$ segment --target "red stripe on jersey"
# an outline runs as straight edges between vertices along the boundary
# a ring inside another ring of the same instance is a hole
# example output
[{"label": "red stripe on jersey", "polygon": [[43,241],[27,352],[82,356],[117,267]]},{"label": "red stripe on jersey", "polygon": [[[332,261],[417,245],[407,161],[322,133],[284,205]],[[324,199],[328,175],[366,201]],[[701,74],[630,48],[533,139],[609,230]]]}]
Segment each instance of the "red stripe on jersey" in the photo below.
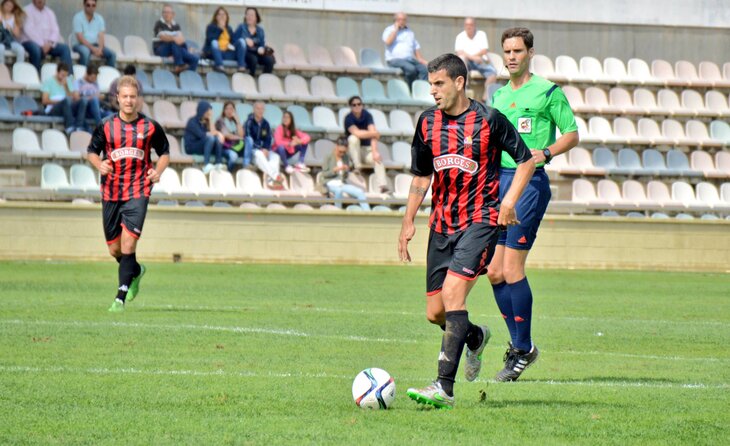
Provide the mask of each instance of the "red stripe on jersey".
[{"label": "red stripe on jersey", "polygon": [[[483,191],[485,187],[488,170],[488,166],[490,166],[488,155],[488,148],[490,137],[490,129],[486,119],[482,119],[479,131],[479,161],[480,169],[477,176],[477,191]],[[477,193],[475,197],[473,220],[475,222],[482,222],[484,217],[482,212],[482,208],[484,203],[484,193]]]},{"label": "red stripe on jersey", "polygon": [[[123,202],[132,198],[132,194],[129,193],[132,186],[131,182],[133,169],[130,165],[134,165],[135,161],[133,160],[125,159],[122,163],[126,168],[124,169],[122,198]],[[123,141],[124,147],[131,147],[134,136],[134,127],[125,123],[123,126],[123,134],[124,136]]]},{"label": "red stripe on jersey", "polygon": [[[463,171],[461,175],[462,183],[462,192],[458,195],[459,199],[458,206],[459,230],[464,230],[468,226],[470,209],[468,209],[469,197],[468,192],[471,188],[473,180],[473,175]],[[462,155],[467,158],[473,158],[473,144],[467,144],[467,138],[472,139],[475,121],[477,115],[475,111],[470,111],[465,118],[462,137],[464,147]],[[480,164],[479,172],[485,169],[486,165]],[[477,192],[481,189],[477,189],[476,196],[481,195]],[[451,170],[458,172],[455,168]]]},{"label": "red stripe on jersey", "polygon": [[[457,169],[447,169],[449,177],[448,194],[445,198],[446,205],[444,211],[444,218],[447,229],[447,234],[452,234],[456,232],[454,228],[454,216],[452,215],[454,203],[457,195],[457,186],[456,181],[459,176],[460,171]],[[459,151],[459,129],[457,121],[449,120],[447,126],[447,153],[452,154],[457,154]]]},{"label": "red stripe on jersey", "polygon": [[151,167],[151,143],[153,135],[155,132],[155,128],[149,120],[145,119],[142,128],[146,135],[147,135],[143,142],[144,159],[143,162],[143,191],[144,196],[149,196],[151,192],[151,181],[147,177],[147,172]]},{"label": "red stripe on jersey", "polygon": [[[123,181],[118,163],[112,162],[113,168],[114,166],[113,172],[112,193],[111,199],[115,201],[121,200],[120,193]],[[112,121],[113,126],[112,141],[112,145],[109,149],[110,153],[117,147],[120,147],[122,143],[122,130],[121,121],[115,117]]]},{"label": "red stripe on jersey", "polygon": [[[111,181],[109,175],[102,177],[101,188],[102,195],[102,199],[109,202],[110,196],[110,185]],[[109,121],[105,121],[103,125],[103,129],[106,141],[110,141]],[[104,149],[104,155],[106,159],[109,159],[110,154],[109,151],[109,147],[108,143]]]},{"label": "red stripe on jersey", "polygon": [[[442,180],[443,172],[434,172],[434,181],[432,197],[432,207],[433,211],[431,217],[431,224],[435,231],[439,233],[443,232],[442,222],[443,220],[443,206],[444,184]],[[441,140],[440,136],[443,125],[443,114],[437,111],[434,115],[434,121],[432,126],[430,138],[432,145],[432,151],[434,158],[441,155]],[[424,131],[427,132],[427,120],[423,120]],[[435,226],[432,225],[435,220]]]}]

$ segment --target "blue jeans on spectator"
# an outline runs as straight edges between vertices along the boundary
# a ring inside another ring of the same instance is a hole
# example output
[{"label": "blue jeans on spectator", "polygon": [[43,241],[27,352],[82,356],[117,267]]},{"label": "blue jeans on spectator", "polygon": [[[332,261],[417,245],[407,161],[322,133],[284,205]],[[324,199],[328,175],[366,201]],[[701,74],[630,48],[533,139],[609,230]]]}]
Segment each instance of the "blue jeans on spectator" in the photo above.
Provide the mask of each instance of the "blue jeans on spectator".
[{"label": "blue jeans on spectator", "polygon": [[189,70],[194,71],[197,69],[199,59],[198,55],[190,53],[186,45],[178,45],[173,42],[163,42],[158,44],[154,52],[156,55],[164,58],[172,56],[174,65],[179,66],[187,64]]},{"label": "blue jeans on spectator", "polygon": [[[22,44],[16,41],[13,41],[9,44],[11,45],[10,50],[14,53],[16,58],[15,61],[18,62],[24,62],[26,53],[25,49]],[[6,49],[0,44],[0,64],[5,64],[5,53]]]},{"label": "blue jeans on spectator", "polygon": [[[73,47],[73,51],[79,54],[79,64],[87,66],[91,57],[91,50],[87,47],[81,44],[78,44]],[[103,58],[105,59],[107,65],[112,67],[116,67],[116,53],[107,47],[104,47],[102,51]]]},{"label": "blue jeans on spectator", "polygon": [[408,58],[406,59],[392,59],[387,62],[388,66],[395,68],[400,68],[404,74],[406,82],[410,87],[415,79],[427,80],[428,76],[427,67],[419,62],[414,58]]},{"label": "blue jeans on spectator", "polygon": [[73,101],[67,97],[52,106],[51,110],[46,114],[53,116],[62,116],[64,119],[64,126],[68,135],[77,129],[82,130],[87,130],[85,126],[85,121],[87,106],[87,99],[82,98],[77,101]]},{"label": "blue jeans on spectator", "polygon": [[[27,41],[22,44],[28,54],[29,62],[36,67],[36,68],[40,73],[41,67],[41,63],[44,56],[42,47],[31,41]],[[57,43],[54,47],[51,48],[48,54],[53,57],[58,57],[60,61],[66,63],[71,71],[73,67],[73,64],[69,47],[65,44],[61,43]]]},{"label": "blue jeans on spectator", "polygon": [[218,45],[218,40],[211,41],[211,54],[214,61],[214,67],[223,67],[223,60],[235,60],[239,68],[245,68],[245,49],[241,46],[239,42],[235,42],[234,50],[221,50]]},{"label": "blue jeans on spectator", "polygon": [[98,126],[103,118],[110,114],[110,112],[102,108],[98,97],[86,97],[87,102],[86,113],[86,117],[94,122],[94,126]]},{"label": "blue jeans on spectator", "polygon": [[278,146],[273,150],[277,153],[281,159],[283,165],[285,166],[288,164],[288,160],[298,154],[299,154],[299,158],[298,163],[304,164],[305,155],[308,147],[307,143],[295,146],[293,153],[289,153],[286,148],[286,147],[282,145]]},{"label": "blue jeans on spectator", "polygon": [[485,62],[481,63],[477,63],[471,60],[467,60],[467,70],[475,70],[479,72],[486,78],[497,75],[497,71],[494,66],[490,63]]},{"label": "blue jeans on spectator", "polygon": [[358,200],[362,209],[368,211],[370,210],[370,206],[367,202],[365,192],[361,189],[351,184],[344,184],[338,185],[330,183],[327,183],[327,188],[334,196],[335,200],[335,204],[338,208],[342,208],[342,198],[344,193],[351,197]]},{"label": "blue jeans on spectator", "polygon": [[234,151],[230,149],[224,149],[223,152],[223,156],[226,158],[227,166],[229,172],[233,172],[236,162],[238,159],[238,154]]},{"label": "blue jeans on spectator", "polygon": [[253,138],[247,135],[244,139],[244,150],[242,162],[244,167],[245,167],[251,164],[253,160],[253,154],[255,149],[259,149],[262,147],[257,147],[254,142]]}]

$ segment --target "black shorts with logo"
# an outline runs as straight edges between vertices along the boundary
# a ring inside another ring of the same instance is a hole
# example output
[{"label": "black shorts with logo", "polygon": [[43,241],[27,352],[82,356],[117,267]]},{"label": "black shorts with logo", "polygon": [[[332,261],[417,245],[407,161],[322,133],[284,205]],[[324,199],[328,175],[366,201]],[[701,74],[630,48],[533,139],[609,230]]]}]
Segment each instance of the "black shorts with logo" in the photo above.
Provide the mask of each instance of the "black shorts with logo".
[{"label": "black shorts with logo", "polygon": [[431,230],[429,237],[427,253],[427,295],[434,295],[441,291],[447,273],[455,275],[465,280],[473,280],[486,273],[488,264],[493,256],[499,233],[499,228],[488,224],[479,223],[471,225],[463,231],[453,234],[444,234]]},{"label": "black shorts with logo", "polygon": [[105,237],[108,244],[112,244],[120,238],[123,229],[127,231],[131,236],[137,239],[141,236],[149,201],[149,198],[138,198],[125,201],[102,201],[103,222]]}]

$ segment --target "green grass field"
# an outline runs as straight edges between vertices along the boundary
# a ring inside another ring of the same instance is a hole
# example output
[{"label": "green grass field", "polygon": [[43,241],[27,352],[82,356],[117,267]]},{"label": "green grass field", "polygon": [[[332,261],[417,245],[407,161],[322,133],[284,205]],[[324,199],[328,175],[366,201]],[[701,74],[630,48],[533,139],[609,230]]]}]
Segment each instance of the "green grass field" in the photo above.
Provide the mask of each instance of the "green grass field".
[{"label": "green grass field", "polygon": [[[120,315],[106,312],[116,290],[116,262],[98,263],[4,262],[0,267],[0,444],[270,444],[707,444],[724,444],[730,437],[730,275],[633,272],[537,270],[529,273],[535,296],[534,338],[541,350],[541,359],[516,383],[494,383],[491,379],[500,367],[508,335],[485,280],[474,289],[468,303],[473,322],[486,322],[494,329],[480,379],[467,384],[459,370],[455,411],[425,410],[405,397],[406,387],[425,385],[435,377],[441,331],[424,320],[424,267],[168,264],[149,264],[139,297]],[[365,367],[382,367],[395,377],[398,393],[392,411],[365,411],[353,405],[350,387],[355,374]]]}]

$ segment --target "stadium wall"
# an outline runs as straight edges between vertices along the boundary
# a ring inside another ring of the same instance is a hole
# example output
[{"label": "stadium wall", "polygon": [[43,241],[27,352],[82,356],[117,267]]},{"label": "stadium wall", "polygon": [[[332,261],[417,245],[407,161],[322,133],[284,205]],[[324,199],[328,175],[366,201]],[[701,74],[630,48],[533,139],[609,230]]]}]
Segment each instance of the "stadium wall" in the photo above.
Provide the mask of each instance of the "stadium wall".
[{"label": "stadium wall", "polygon": [[[693,26],[666,26],[661,23],[672,23],[674,16],[668,15],[665,22],[655,15],[657,6],[645,2],[620,2],[609,16],[613,22],[608,24],[604,9],[619,2],[595,2],[602,6],[595,10],[595,22],[590,22],[590,15],[582,22],[565,21],[533,19],[541,16],[540,8],[531,8],[524,16],[534,18],[522,20],[513,18],[517,13],[490,15],[483,5],[475,9],[475,15],[481,16],[477,25],[487,33],[492,51],[499,52],[501,30],[517,25],[530,27],[536,36],[536,52],[554,58],[563,53],[574,57],[593,56],[601,59],[611,56],[625,60],[636,57],[649,61],[656,59],[687,60],[696,64],[704,59],[721,64],[730,60],[730,27],[717,27],[717,23],[724,23],[730,14],[725,0],[704,0],[700,2],[683,2],[690,5],[697,4],[696,8],[686,6],[682,11]],[[345,45],[356,49],[367,47],[382,50],[381,33],[392,21],[392,12],[366,13],[310,9],[260,8],[267,40],[279,48],[291,41],[305,48],[309,42],[331,47]],[[101,0],[96,10],[106,18],[107,31],[122,40],[126,34],[140,35],[151,42],[154,22],[159,18],[161,2],[142,0],[105,1]],[[409,22],[422,46],[423,55],[429,59],[453,50],[454,37],[463,29],[462,17],[425,15],[411,13]],[[187,37],[202,44],[206,26],[219,2],[204,4],[174,3],[177,19]],[[56,12],[63,37],[70,34],[73,15],[81,9],[81,1],[70,0],[62,2],[52,1],[48,3]],[[571,10],[571,4],[580,3],[583,10],[587,1],[564,0],[558,3],[544,2],[542,8]],[[245,7],[226,5],[234,28],[242,19]],[[633,24],[631,16],[651,17],[655,25]],[[621,15],[626,17],[627,23],[621,23]],[[654,11],[641,11],[652,6]]]},{"label": "stadium wall", "polygon": [[[366,214],[226,209],[163,208],[152,206],[149,210],[138,252],[146,260],[167,261],[227,262],[317,263],[332,264],[398,264],[396,245],[402,217],[397,214]],[[730,221],[693,221],[591,217],[547,216],[540,230],[538,240],[528,260],[528,266],[542,268],[626,269],[730,272]],[[102,230],[100,205],[73,205],[65,203],[40,203],[0,202],[0,259],[108,260]],[[418,231],[409,249],[416,265],[424,265],[428,230],[426,216],[419,216],[416,223]]]}]

